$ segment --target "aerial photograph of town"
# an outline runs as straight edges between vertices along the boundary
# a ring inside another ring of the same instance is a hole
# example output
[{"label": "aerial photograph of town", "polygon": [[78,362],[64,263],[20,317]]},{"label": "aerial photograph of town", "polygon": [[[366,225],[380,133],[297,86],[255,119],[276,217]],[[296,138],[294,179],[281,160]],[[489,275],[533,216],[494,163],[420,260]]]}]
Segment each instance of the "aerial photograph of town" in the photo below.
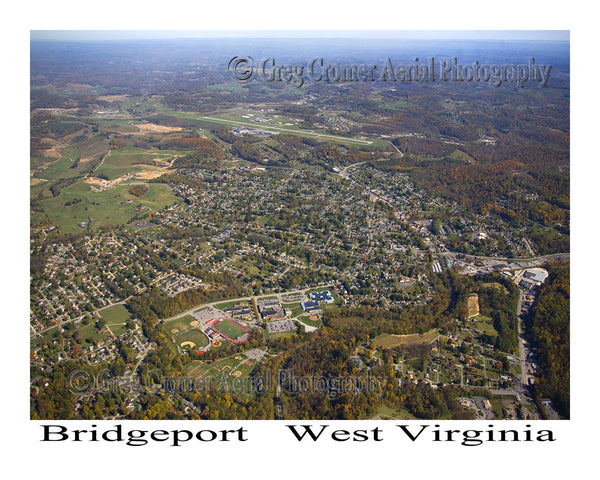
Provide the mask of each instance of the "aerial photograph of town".
[{"label": "aerial photograph of town", "polygon": [[215,36],[101,36],[83,30],[71,35],[32,29],[30,39],[29,288],[29,411],[31,420],[411,420],[570,420],[570,32],[531,32],[527,38],[509,33],[485,38],[435,33],[400,40],[377,35],[348,38],[247,34]]}]

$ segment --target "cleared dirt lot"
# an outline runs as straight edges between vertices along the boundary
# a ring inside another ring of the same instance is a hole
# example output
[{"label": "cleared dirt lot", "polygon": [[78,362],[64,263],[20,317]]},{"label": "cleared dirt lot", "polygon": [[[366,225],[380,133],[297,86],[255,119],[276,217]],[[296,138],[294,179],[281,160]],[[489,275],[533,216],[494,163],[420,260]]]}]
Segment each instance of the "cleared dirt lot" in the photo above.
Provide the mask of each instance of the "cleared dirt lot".
[{"label": "cleared dirt lot", "polygon": [[142,131],[148,131],[158,133],[163,133],[178,132],[183,129],[180,127],[171,127],[152,124],[148,123],[144,124],[140,124],[135,126]]}]

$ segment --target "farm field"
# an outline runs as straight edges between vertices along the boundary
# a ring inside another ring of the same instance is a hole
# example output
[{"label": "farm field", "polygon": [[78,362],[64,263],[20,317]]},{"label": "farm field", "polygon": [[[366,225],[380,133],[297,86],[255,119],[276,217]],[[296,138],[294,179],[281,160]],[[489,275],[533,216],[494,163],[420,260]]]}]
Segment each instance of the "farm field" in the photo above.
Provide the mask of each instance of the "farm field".
[{"label": "farm field", "polygon": [[64,147],[59,144],[53,146],[45,151],[46,157],[40,157],[38,153],[32,154],[30,165],[34,179],[56,180],[76,178],[90,174],[93,169],[98,165],[102,156],[108,152],[109,148],[109,141],[105,138],[82,134],[75,139],[69,146]]},{"label": "farm field", "polygon": [[173,160],[178,156],[182,155],[182,152],[172,151],[164,151],[148,150],[132,147],[126,147],[118,150],[111,150],[94,172],[95,177],[101,175],[106,176],[109,180],[113,180],[128,174],[142,174],[148,178],[158,176],[165,173],[165,167],[170,166]]},{"label": "farm field", "polygon": [[62,149],[61,158],[57,161],[41,171],[37,176],[47,179],[54,179],[74,177],[77,176],[77,172],[73,167],[75,162],[79,157],[79,149],[75,146]]}]

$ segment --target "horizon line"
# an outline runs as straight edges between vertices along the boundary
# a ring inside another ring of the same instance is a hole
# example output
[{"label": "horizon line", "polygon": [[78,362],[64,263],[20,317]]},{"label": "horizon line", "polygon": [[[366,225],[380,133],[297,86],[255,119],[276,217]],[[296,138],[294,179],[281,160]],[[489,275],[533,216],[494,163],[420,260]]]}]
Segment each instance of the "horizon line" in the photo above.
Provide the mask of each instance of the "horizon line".
[{"label": "horizon line", "polygon": [[324,38],[335,39],[388,40],[400,39],[405,40],[460,40],[535,41],[547,41],[570,42],[570,30],[406,30],[402,31],[386,30],[230,30],[204,30],[200,31],[182,30],[30,30],[30,41],[104,41],[127,40],[165,40],[188,39],[243,39],[247,38],[260,39],[320,39]]}]

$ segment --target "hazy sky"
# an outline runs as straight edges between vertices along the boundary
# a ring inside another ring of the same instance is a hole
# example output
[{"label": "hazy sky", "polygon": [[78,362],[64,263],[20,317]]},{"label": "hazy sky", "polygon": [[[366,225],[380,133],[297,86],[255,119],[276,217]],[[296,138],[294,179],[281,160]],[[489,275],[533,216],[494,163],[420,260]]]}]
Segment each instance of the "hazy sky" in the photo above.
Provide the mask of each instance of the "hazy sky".
[{"label": "hazy sky", "polygon": [[238,37],[245,38],[249,37],[262,38],[284,37],[291,38],[322,38],[326,37],[359,38],[391,38],[414,39],[475,39],[569,41],[570,35],[568,30],[408,30],[404,31],[374,30],[259,30],[207,30],[201,31],[179,30],[49,30],[31,30],[31,40],[74,40],[78,41],[93,40],[150,39],[183,38],[230,37]]}]

